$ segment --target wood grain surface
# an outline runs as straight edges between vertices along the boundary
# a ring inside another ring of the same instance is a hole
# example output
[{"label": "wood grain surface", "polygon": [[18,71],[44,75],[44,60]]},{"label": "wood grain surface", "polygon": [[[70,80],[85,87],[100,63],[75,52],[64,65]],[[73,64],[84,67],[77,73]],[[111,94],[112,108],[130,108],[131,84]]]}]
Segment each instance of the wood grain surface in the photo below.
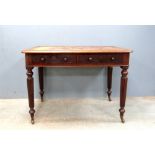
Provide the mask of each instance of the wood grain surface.
[{"label": "wood grain surface", "polygon": [[133,51],[130,49],[123,48],[112,46],[37,46],[39,47],[35,47],[28,49],[22,50],[22,53],[35,53],[33,54],[38,53],[129,53]]}]

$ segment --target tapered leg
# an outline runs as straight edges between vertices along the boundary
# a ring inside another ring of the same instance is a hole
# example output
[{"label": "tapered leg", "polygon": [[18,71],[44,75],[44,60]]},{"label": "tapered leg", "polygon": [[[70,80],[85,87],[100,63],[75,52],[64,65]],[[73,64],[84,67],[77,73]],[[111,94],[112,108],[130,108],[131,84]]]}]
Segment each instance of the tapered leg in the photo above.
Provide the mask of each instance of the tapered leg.
[{"label": "tapered leg", "polygon": [[34,112],[35,114],[34,105],[34,89],[33,74],[33,70],[32,72],[33,67],[29,67],[25,68],[27,69],[27,84],[28,94],[29,104],[30,110],[29,111],[31,118],[31,123],[34,124]]},{"label": "tapered leg", "polygon": [[107,92],[109,101],[111,101],[111,96],[112,90],[111,92],[112,84],[112,74],[113,68],[112,67],[108,67],[107,74],[107,85],[108,91]]},{"label": "tapered leg", "polygon": [[43,76],[43,67],[39,67],[38,69],[39,79],[40,93],[42,103],[43,102],[44,88],[44,83],[43,79],[44,81]]},{"label": "tapered leg", "polygon": [[127,86],[128,78],[127,77],[128,73],[127,69],[128,71],[128,66],[121,66],[122,69],[121,74],[122,75],[121,78],[120,94],[120,109],[119,109],[121,121],[123,124],[125,122],[124,117],[123,118],[125,111],[125,104],[126,98]]}]

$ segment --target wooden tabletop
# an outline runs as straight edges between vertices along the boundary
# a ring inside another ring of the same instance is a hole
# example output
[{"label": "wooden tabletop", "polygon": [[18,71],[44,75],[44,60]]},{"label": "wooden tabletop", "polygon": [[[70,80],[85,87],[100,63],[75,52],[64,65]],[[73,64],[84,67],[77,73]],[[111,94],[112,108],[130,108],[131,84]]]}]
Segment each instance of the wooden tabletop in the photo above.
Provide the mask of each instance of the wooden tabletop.
[{"label": "wooden tabletop", "polygon": [[33,54],[42,53],[129,53],[133,51],[130,49],[123,48],[112,46],[38,46],[36,47],[32,47],[34,48],[22,50],[22,53],[35,53]]}]

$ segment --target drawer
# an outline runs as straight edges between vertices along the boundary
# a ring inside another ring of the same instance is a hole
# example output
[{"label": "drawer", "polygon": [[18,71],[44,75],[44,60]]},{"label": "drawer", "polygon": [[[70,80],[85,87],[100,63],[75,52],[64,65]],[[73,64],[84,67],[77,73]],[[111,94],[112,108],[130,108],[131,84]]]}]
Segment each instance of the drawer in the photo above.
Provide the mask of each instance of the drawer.
[{"label": "drawer", "polygon": [[76,56],[71,54],[34,54],[32,55],[31,56],[31,64],[34,65],[64,65],[75,64],[76,62]]},{"label": "drawer", "polygon": [[129,59],[129,55],[127,54],[82,54],[78,56],[78,63],[81,64],[92,65],[90,64],[94,65],[96,64],[111,65],[124,65],[128,64]]},{"label": "drawer", "polygon": [[29,66],[115,66],[128,65],[129,63],[129,53],[123,53],[125,54],[119,53],[97,53],[92,54],[86,53],[81,53],[83,54],[78,53],[74,54],[66,54],[60,53],[62,54],[26,54],[26,65]]}]

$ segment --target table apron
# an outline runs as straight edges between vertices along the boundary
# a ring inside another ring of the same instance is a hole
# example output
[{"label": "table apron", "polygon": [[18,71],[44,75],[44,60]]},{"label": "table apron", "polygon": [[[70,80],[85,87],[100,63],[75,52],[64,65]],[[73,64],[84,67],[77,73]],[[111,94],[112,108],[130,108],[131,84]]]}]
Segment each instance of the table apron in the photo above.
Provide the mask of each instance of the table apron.
[{"label": "table apron", "polygon": [[80,54],[66,54],[60,53],[62,54],[57,54],[51,53],[53,54],[25,54],[26,64],[27,67],[67,67],[94,67],[113,66],[128,66],[129,64],[129,53],[108,53],[100,54],[102,53],[96,54],[90,54],[86,53]]}]

